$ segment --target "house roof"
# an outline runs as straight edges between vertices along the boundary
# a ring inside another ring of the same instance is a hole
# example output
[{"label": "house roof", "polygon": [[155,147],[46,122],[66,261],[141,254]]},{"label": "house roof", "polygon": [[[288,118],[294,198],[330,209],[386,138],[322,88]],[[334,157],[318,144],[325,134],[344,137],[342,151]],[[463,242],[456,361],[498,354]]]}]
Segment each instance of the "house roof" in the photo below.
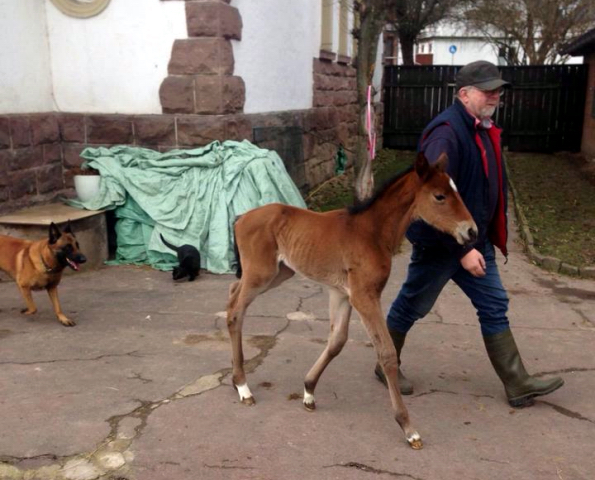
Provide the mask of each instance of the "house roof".
[{"label": "house roof", "polygon": [[565,45],[560,52],[562,54],[568,54],[574,56],[579,56],[588,54],[595,51],[595,27]]}]

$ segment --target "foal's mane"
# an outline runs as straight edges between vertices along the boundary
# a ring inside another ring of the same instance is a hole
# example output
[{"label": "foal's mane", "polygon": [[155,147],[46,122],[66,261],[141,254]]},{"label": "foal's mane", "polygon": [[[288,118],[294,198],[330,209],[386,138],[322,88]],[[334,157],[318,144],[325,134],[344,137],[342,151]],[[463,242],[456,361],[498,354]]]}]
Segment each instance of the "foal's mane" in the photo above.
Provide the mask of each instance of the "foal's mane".
[{"label": "foal's mane", "polygon": [[390,179],[385,182],[382,187],[378,189],[374,195],[368,199],[362,202],[357,202],[347,208],[350,215],[354,215],[362,213],[366,211],[380,198],[390,189],[390,187],[396,183],[405,176],[413,171],[414,168],[413,165],[397,174]]}]

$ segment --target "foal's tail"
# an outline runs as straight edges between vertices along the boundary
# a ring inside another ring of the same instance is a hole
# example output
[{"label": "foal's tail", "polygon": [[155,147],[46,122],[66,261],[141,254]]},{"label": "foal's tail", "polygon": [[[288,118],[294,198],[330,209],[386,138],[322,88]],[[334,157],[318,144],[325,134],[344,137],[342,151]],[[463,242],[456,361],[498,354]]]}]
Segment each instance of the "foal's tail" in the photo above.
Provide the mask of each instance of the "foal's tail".
[{"label": "foal's tail", "polygon": [[234,238],[234,245],[233,243],[235,257],[236,261],[236,277],[241,280],[242,275],[242,271],[241,260],[239,250],[237,244],[235,233],[235,223],[240,217],[238,216],[235,221],[234,224],[233,228]]}]

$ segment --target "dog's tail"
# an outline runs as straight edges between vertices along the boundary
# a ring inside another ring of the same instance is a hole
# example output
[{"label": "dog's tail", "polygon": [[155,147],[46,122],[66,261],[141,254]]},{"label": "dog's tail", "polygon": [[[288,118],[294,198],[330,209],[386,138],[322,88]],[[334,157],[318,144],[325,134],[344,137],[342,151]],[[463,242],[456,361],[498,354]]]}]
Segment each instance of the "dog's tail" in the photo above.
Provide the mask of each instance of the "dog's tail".
[{"label": "dog's tail", "polygon": [[177,253],[179,248],[171,244],[165,240],[162,234],[160,234],[160,237],[162,241],[167,247],[171,249]]},{"label": "dog's tail", "polygon": [[[233,231],[234,233],[234,251],[236,262],[236,277],[241,280],[242,275],[242,271],[241,260],[239,251],[235,235],[235,222],[234,223]],[[237,217],[235,221],[236,221],[241,217]]]}]

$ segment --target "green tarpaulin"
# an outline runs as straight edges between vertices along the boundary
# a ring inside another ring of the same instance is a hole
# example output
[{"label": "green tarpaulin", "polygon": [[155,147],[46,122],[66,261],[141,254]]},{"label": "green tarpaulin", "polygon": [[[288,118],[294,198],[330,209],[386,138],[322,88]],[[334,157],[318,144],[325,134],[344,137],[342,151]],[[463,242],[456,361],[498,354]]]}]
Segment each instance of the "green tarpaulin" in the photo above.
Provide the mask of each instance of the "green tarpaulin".
[{"label": "green tarpaulin", "polygon": [[101,177],[100,190],[97,196],[86,202],[71,199],[70,205],[93,210],[114,209],[118,221],[116,227],[118,247],[114,263],[149,264],[157,269],[168,270],[177,264],[172,252],[160,241],[159,234],[174,245],[191,244],[199,249],[202,259],[202,267],[214,273],[228,273],[234,271],[235,261],[233,250],[233,224],[236,217],[251,209],[268,203],[277,202],[306,207],[302,197],[288,174],[280,157],[273,151],[258,148],[249,142],[217,141],[204,147],[190,150],[173,150],[163,154],[149,149],[124,146],[105,148],[87,148],[80,154],[85,160],[85,165],[99,170]]}]

